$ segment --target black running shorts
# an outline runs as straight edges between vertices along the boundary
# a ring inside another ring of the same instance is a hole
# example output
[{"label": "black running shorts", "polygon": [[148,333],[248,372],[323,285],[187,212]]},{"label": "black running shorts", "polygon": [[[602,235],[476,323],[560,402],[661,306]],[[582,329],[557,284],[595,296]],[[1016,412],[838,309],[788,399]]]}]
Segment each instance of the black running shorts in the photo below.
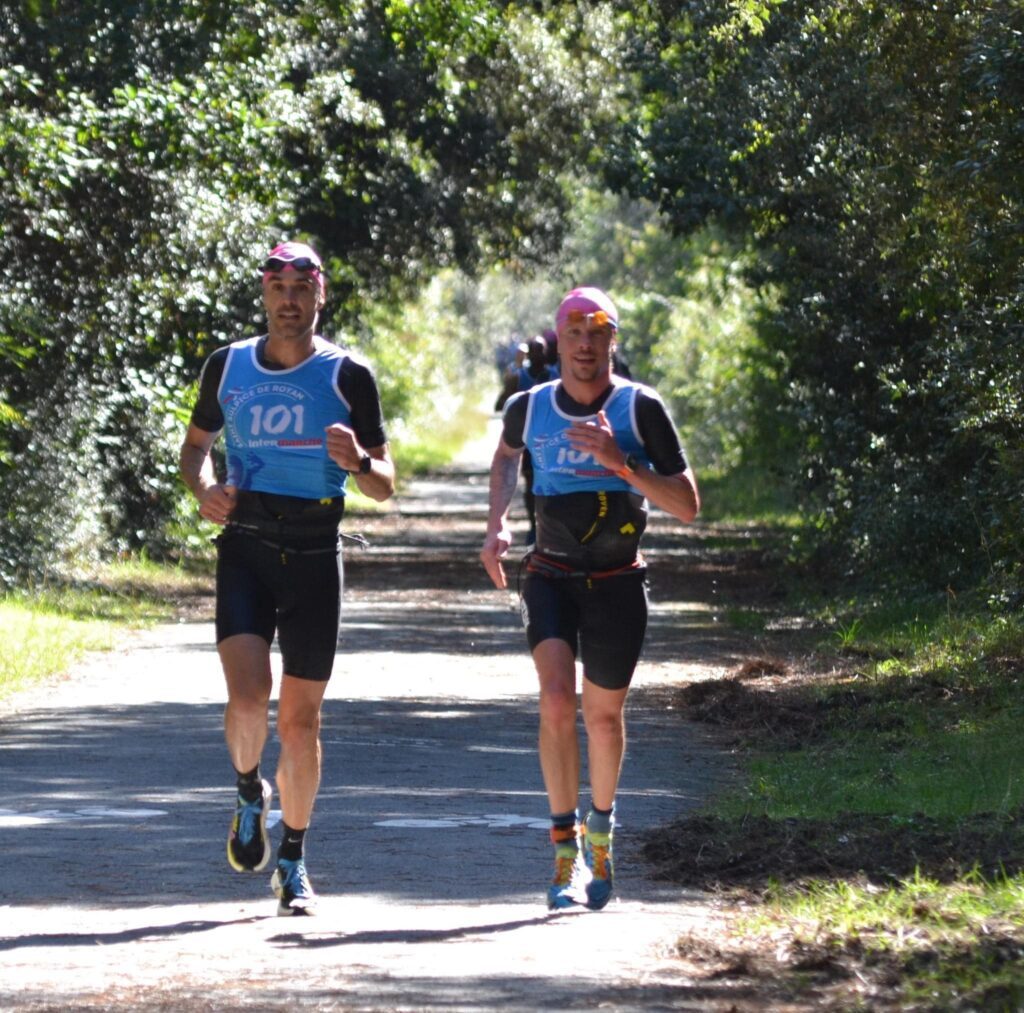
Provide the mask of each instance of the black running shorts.
[{"label": "black running shorts", "polygon": [[583,576],[557,577],[531,572],[524,577],[521,600],[524,624],[531,651],[545,639],[556,638],[568,642],[575,656],[582,658],[584,678],[603,688],[613,690],[626,688],[630,683],[642,649],[647,626],[648,606],[645,571],[634,570],[608,577],[588,578]]},{"label": "black running shorts", "polygon": [[343,585],[343,568],[340,541],[299,549],[284,549],[249,533],[228,529],[218,539],[216,626],[216,643],[237,634],[255,634],[272,644],[276,630],[285,674],[314,681],[327,681],[331,676],[338,639]]}]

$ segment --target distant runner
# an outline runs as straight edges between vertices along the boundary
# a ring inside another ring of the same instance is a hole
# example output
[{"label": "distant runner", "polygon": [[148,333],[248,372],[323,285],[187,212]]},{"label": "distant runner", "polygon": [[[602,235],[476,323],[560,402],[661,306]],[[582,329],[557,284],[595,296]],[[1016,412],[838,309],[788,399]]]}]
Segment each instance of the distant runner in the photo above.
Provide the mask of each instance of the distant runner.
[{"label": "distant runner", "polygon": [[[281,915],[313,914],[316,900],[304,863],[304,840],[319,785],[321,768],[320,709],[337,648],[343,582],[338,527],[344,511],[346,484],[350,474],[364,494],[381,501],[393,494],[395,471],[389,452],[376,382],[369,365],[314,333],[326,297],[322,260],[310,246],[287,241],[272,249],[262,268],[262,290],[269,332],[214,351],[203,367],[198,400],[181,450],[181,476],[198,500],[200,516],[225,528],[218,538],[216,640],[227,684],[225,736],[237,777],[237,801],[227,845],[228,862],[237,872],[261,871],[271,859],[266,823],[273,790],[259,770],[268,731],[268,710],[272,689],[270,650],[276,631],[283,661],[277,725],[281,748],[276,777],[283,819],[282,836],[272,880]],[[225,435],[226,478],[219,482],[209,453],[222,429]]]},{"label": "distant runner", "polygon": [[[540,682],[539,758],[550,806],[556,870],[546,898],[550,909],[581,903],[596,911],[607,904],[613,889],[613,836],[615,797],[625,746],[624,704],[647,629],[645,567],[638,548],[647,518],[646,499],[685,523],[694,520],[701,506],[697,484],[665,406],[653,389],[611,373],[619,315],[609,296],[597,288],[572,289],[555,314],[561,377],[511,397],[505,408],[502,433],[491,465],[489,525],[480,558],[497,589],[508,587],[503,565],[511,540],[506,518],[517,484],[520,457],[526,449],[533,458],[537,528],[535,549],[526,556],[521,598],[525,629]],[[582,710],[586,731],[592,804],[585,821],[579,823],[580,757],[577,735],[576,652],[583,659]]]},{"label": "distant runner", "polygon": [[[526,391],[558,377],[557,355],[553,356],[553,361],[549,361],[549,347],[543,335],[536,335],[528,342],[528,357],[526,363],[520,367],[517,390]],[[533,472],[532,459],[528,450],[524,450],[521,459],[521,471],[524,481],[524,503],[529,523],[529,531],[525,541],[528,546],[535,542],[536,532],[536,515],[533,488]]]}]

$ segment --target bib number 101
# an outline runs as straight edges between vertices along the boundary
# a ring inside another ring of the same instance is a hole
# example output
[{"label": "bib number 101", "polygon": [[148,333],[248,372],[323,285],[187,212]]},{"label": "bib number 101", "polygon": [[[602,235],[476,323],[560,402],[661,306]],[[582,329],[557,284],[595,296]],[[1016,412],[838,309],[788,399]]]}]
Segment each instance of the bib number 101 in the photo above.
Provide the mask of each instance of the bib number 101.
[{"label": "bib number 101", "polygon": [[250,435],[257,436],[262,434],[271,435],[278,435],[286,431],[290,431],[298,435],[303,433],[304,427],[304,405],[289,406],[285,405],[278,405],[267,408],[262,405],[252,405]]}]

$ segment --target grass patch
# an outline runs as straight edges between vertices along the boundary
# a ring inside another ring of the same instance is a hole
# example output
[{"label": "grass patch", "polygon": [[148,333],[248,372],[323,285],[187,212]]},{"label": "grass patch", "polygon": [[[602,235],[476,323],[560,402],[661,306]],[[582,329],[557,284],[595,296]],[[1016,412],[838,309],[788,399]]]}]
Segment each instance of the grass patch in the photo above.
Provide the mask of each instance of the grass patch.
[{"label": "grass patch", "polygon": [[919,620],[910,633],[902,622],[883,628],[869,618],[855,628],[842,626],[841,649],[854,655],[856,668],[818,686],[802,686],[787,694],[786,705],[804,718],[797,741],[785,741],[779,736],[758,742],[746,791],[723,799],[718,810],[727,817],[750,813],[776,819],[799,818],[831,819],[844,812],[958,819],[982,812],[1001,814],[1024,805],[1024,738],[1018,733],[1024,718],[1024,632],[1018,619],[943,615],[927,624]]},{"label": "grass patch", "polygon": [[89,650],[110,650],[116,642],[116,628],[113,623],[98,619],[79,619],[22,601],[7,599],[0,603],[0,635],[4,643],[4,651],[0,659],[0,697],[36,681],[65,671]]},{"label": "grass patch", "polygon": [[188,597],[209,593],[211,574],[199,564],[196,569],[165,566],[139,558],[113,563],[61,584],[53,584],[28,592],[13,594],[0,599],[0,632],[5,648],[0,660],[0,697],[66,671],[89,652],[115,649],[126,630],[170,620]]},{"label": "grass patch", "polygon": [[768,618],[764,613],[746,609],[728,608],[725,612],[725,617],[730,626],[739,631],[751,633],[761,633],[767,628]]},{"label": "grass patch", "polygon": [[[831,989],[872,1009],[872,994],[942,1009],[1015,1009],[1024,1007],[1024,737],[1024,621],[1018,616],[994,616],[947,595],[930,599],[894,598],[893,605],[857,598],[819,610],[820,652],[800,670],[755,677],[743,668],[727,678],[682,687],[676,700],[683,715],[729,728],[748,756],[741,788],[718,798],[712,809],[674,824],[647,842],[645,852],[664,878],[707,888],[711,884],[757,898],[756,915],[737,925],[753,952],[783,954],[763,974],[780,976],[794,995]],[[749,614],[732,620],[750,629]],[[759,958],[743,957],[748,970]]]},{"label": "grass patch", "polygon": [[812,881],[798,889],[769,895],[758,915],[740,922],[745,931],[771,936],[774,946],[780,946],[779,924],[786,924],[783,951],[799,955],[805,964],[809,953],[828,953],[834,962],[857,961],[881,987],[898,978],[903,1002],[927,1004],[922,1008],[1016,1010],[1024,999],[1024,937],[1020,927],[1020,915],[1024,910],[1024,875],[1005,876],[990,880],[973,873],[954,883],[945,883],[917,874],[887,889],[869,889],[847,882]]}]

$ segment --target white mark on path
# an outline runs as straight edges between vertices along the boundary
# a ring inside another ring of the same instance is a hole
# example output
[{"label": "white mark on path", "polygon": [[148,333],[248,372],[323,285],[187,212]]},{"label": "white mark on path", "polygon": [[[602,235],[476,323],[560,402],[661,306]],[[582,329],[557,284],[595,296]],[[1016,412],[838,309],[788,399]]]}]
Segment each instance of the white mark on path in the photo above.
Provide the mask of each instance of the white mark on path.
[{"label": "white mark on path", "polygon": [[87,807],[73,810],[47,809],[20,812],[9,809],[0,809],[0,828],[25,827],[67,822],[79,822],[93,820],[135,821],[168,815],[164,810],[94,807]]},{"label": "white mark on path", "polygon": [[470,826],[483,826],[496,829],[524,826],[531,829],[549,830],[549,821],[541,819],[511,814],[488,814],[481,816],[464,816],[456,815],[437,818],[399,818],[377,821],[372,825],[405,828],[452,828]]}]

